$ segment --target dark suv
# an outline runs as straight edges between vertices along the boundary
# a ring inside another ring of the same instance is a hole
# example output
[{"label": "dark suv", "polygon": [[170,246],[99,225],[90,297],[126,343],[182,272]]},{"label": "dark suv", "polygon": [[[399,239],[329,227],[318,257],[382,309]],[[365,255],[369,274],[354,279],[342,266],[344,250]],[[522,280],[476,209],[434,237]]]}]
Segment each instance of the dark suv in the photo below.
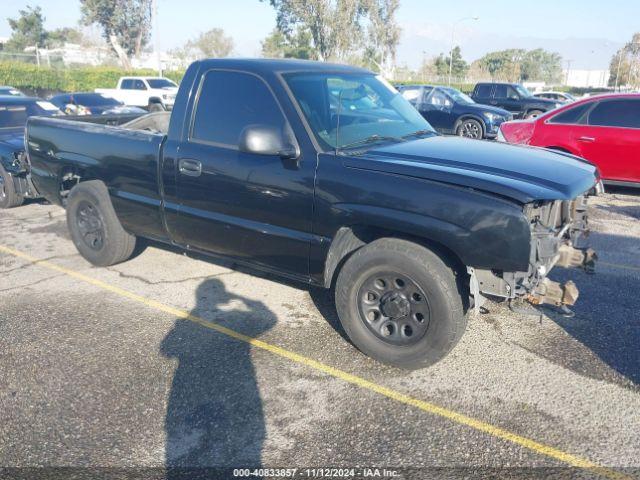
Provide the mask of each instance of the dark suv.
[{"label": "dark suv", "polygon": [[522,85],[514,83],[477,83],[471,96],[475,102],[482,104],[495,106],[503,108],[512,113],[515,118],[530,118],[535,117],[545,112],[556,108],[562,105],[562,102],[544,99],[535,97]]},{"label": "dark suv", "polygon": [[501,124],[512,119],[511,114],[506,110],[490,106],[477,104],[467,95],[454,88],[425,85],[406,85],[397,87],[401,93],[438,132],[445,134],[454,134],[465,137],[478,139],[487,138],[495,138]]}]

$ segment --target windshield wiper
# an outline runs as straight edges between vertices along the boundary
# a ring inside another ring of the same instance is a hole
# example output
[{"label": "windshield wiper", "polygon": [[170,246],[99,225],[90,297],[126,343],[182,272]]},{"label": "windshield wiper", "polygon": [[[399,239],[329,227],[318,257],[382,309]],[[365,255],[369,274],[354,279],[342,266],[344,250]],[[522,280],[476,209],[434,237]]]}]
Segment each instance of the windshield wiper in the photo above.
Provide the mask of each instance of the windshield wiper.
[{"label": "windshield wiper", "polygon": [[410,137],[416,137],[426,135],[428,135],[426,134],[433,135],[437,133],[432,130],[428,129],[422,129],[402,136],[401,138],[406,139]]},{"label": "windshield wiper", "polygon": [[340,146],[341,151],[343,149],[353,148],[359,146],[363,146],[368,144],[375,143],[381,141],[388,141],[401,142],[406,141],[401,137],[387,136],[375,134],[360,140]]}]

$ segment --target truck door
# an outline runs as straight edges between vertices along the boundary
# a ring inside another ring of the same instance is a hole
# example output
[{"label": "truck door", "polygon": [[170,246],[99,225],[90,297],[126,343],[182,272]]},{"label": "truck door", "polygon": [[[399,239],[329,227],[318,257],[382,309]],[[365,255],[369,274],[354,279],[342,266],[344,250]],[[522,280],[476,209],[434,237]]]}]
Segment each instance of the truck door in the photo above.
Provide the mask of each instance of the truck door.
[{"label": "truck door", "polygon": [[514,117],[518,117],[522,110],[522,102],[518,93],[511,85],[503,84],[497,84],[495,88],[493,98],[490,104],[507,110],[512,113]]},{"label": "truck door", "polygon": [[168,228],[176,242],[196,249],[234,258],[285,273],[308,277],[309,271],[308,263],[311,238],[314,180],[317,157],[294,160],[285,160],[276,155],[261,155],[241,152],[238,147],[241,132],[249,125],[262,125],[279,128],[287,128],[287,121],[278,102],[265,81],[253,74],[235,71],[209,70],[201,78],[189,125],[185,130],[184,137],[178,144],[174,162],[177,214],[167,216]]}]

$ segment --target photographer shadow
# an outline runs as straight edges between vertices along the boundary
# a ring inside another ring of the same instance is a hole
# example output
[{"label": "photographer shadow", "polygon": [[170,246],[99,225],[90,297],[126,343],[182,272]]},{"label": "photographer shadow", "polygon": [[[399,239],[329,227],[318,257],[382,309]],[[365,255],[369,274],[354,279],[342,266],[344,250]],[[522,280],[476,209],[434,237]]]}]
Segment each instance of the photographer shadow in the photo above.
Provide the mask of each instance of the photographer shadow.
[{"label": "photographer shadow", "polygon": [[[165,423],[166,440],[165,463],[168,479],[197,478],[217,478],[222,469],[229,472],[233,467],[260,468],[262,448],[266,433],[262,403],[251,356],[251,345],[186,319],[179,318],[172,329],[162,341],[160,351],[164,356],[177,359],[178,363],[169,393]],[[263,303],[228,292],[221,281],[215,278],[204,281],[197,289],[197,305],[191,314],[252,337],[261,335],[275,325],[276,317]]]}]

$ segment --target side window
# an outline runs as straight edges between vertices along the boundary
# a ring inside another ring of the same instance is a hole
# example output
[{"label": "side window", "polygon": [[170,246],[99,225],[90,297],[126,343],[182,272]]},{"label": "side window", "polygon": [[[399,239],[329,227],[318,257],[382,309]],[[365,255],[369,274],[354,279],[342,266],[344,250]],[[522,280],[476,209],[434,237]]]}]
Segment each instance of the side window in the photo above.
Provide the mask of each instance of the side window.
[{"label": "side window", "polygon": [[640,100],[634,100],[620,99],[616,100],[601,101],[590,113],[588,120],[589,125],[629,128],[640,128]]},{"label": "side window", "polygon": [[133,89],[133,85],[134,81],[131,79],[124,79],[121,81],[121,85],[120,88],[122,89],[126,89],[128,90]]},{"label": "side window", "polygon": [[142,80],[138,79],[137,78],[134,82],[133,88],[137,90],[146,90],[147,88],[145,84]]},{"label": "side window", "polygon": [[442,92],[438,90],[435,90],[429,99],[429,103],[435,106],[440,107],[450,106],[451,102],[447,96]]},{"label": "side window", "polygon": [[496,87],[494,97],[497,98],[502,99],[506,99],[507,97],[507,85],[499,84],[500,85],[496,85]]},{"label": "side window", "polygon": [[491,95],[492,85],[488,84],[481,84],[476,87],[475,96],[479,98],[489,98]]},{"label": "side window", "polygon": [[410,87],[401,89],[401,95],[407,100],[414,105],[420,102],[421,98],[422,89],[418,87]]},{"label": "side window", "polygon": [[508,99],[513,100],[519,100],[520,96],[517,92],[513,87],[507,85],[506,88],[506,95]]},{"label": "side window", "polygon": [[284,128],[286,121],[278,105],[271,92],[263,81],[251,74],[237,72],[219,71],[208,71],[202,82],[190,136],[191,140],[237,147],[240,136],[245,127],[256,124],[267,125],[279,128]]},{"label": "side window", "polygon": [[581,120],[585,113],[589,110],[593,103],[585,103],[577,106],[564,111],[552,117],[549,121],[549,123],[556,124],[577,124],[582,123]]}]

